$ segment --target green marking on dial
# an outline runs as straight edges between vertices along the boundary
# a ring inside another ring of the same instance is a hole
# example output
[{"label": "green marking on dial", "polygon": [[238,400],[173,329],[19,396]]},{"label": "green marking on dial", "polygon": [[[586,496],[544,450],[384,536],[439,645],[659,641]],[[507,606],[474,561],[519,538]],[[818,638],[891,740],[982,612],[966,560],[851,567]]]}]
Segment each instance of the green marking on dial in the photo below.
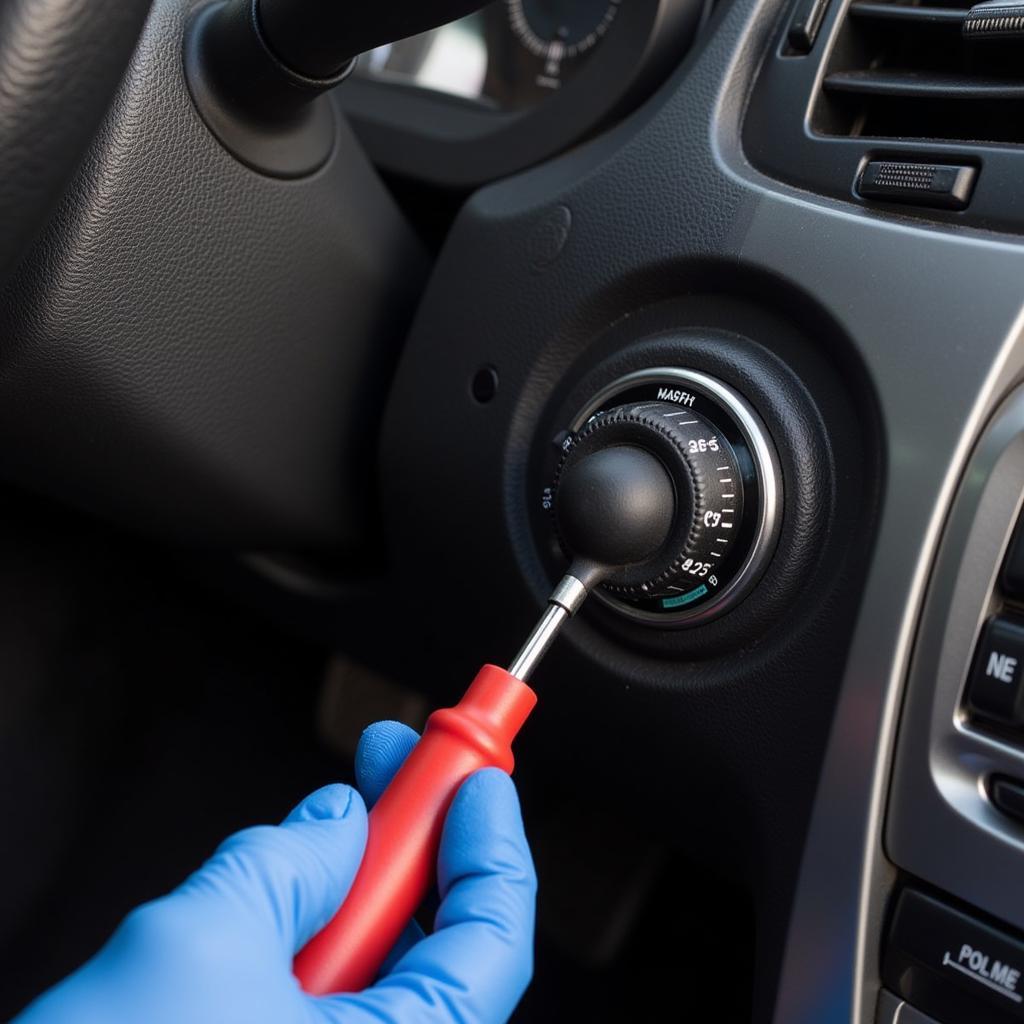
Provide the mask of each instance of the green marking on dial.
[{"label": "green marking on dial", "polygon": [[662,598],[661,602],[663,609],[668,609],[677,608],[691,603],[708,594],[708,587],[703,584],[691,591],[677,596],[666,598]]}]

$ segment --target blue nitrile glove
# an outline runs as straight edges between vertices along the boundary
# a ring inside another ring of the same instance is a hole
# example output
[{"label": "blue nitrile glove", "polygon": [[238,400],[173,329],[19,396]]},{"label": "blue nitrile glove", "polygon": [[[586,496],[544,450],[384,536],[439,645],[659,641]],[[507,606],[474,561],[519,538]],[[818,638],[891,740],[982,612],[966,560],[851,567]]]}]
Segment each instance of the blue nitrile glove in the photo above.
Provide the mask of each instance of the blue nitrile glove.
[{"label": "blue nitrile glove", "polygon": [[[426,938],[412,925],[376,985],[359,994],[315,998],[303,994],[291,972],[292,955],[328,921],[345,896],[363,853],[368,822],[362,796],[341,784],[324,787],[303,801],[280,826],[258,826],[229,837],[205,865],[169,895],[132,911],[97,956],[32,1004],[18,1019],[18,1024],[317,1024],[438,1024],[452,1022],[505,1022],[520,998],[532,974],[535,877],[514,787],[506,774],[492,768],[473,775],[456,794],[445,824],[437,869],[441,899],[433,933]],[[357,781],[369,804],[377,798],[418,738],[411,729],[386,721],[364,732],[357,756]]]}]

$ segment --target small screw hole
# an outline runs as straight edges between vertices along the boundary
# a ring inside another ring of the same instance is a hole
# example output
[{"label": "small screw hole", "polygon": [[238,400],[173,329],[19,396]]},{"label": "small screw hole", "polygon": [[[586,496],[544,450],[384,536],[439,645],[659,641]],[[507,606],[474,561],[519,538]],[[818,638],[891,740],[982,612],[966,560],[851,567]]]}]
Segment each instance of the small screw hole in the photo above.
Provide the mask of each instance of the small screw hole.
[{"label": "small screw hole", "polygon": [[497,370],[492,366],[484,366],[479,369],[474,376],[471,385],[471,392],[476,401],[482,404],[490,402],[497,395],[499,380]]}]

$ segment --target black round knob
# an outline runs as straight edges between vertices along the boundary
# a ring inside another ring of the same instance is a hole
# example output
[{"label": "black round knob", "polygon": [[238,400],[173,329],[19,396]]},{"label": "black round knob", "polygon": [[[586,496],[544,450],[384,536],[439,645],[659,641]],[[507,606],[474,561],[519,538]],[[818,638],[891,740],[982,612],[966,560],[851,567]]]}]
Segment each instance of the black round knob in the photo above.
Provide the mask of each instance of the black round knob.
[{"label": "black round knob", "polygon": [[618,445],[592,452],[581,457],[562,478],[558,495],[558,522],[563,540],[575,557],[614,569],[644,562],[653,557],[668,541],[675,517],[675,488],[668,473],[658,458],[642,448],[632,445]]},{"label": "black round knob", "polygon": [[630,598],[663,598],[670,603],[682,601],[687,594],[719,586],[718,568],[725,563],[736,544],[743,501],[742,470],[732,446],[707,419],[689,408],[658,401],[616,407],[593,416],[572,439],[556,473],[553,504],[559,538],[568,557],[604,566],[603,586]]}]

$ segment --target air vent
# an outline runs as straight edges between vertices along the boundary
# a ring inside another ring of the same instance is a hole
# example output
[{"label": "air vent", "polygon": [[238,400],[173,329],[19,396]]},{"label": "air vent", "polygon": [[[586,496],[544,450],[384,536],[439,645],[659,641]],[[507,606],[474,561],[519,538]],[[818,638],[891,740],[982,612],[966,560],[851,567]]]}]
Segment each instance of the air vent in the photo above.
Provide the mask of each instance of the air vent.
[{"label": "air vent", "polygon": [[[814,129],[825,135],[898,140],[922,139],[939,141],[1024,143],[1024,38],[965,38],[964,26],[970,7],[937,0],[926,3],[896,2],[889,0],[852,0],[828,63],[813,118]],[[1005,17],[998,24],[1013,23]]]}]

